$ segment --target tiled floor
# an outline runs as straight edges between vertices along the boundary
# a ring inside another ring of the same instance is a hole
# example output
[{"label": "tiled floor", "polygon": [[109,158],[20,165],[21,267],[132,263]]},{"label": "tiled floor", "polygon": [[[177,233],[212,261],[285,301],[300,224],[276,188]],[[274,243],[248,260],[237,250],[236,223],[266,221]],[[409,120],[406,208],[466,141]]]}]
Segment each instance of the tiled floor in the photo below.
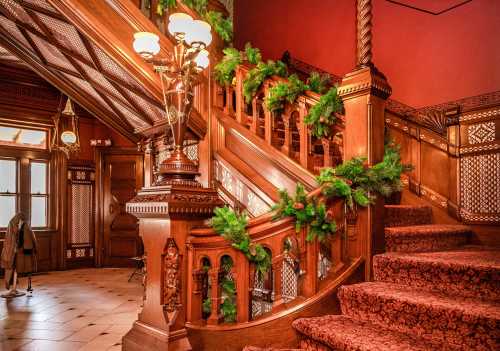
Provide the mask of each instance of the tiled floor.
[{"label": "tiled floor", "polygon": [[[121,338],[130,328],[137,315],[142,299],[143,289],[138,279],[126,282],[132,270],[126,269],[102,268],[104,269],[83,269],[49,273],[33,277],[33,297],[20,297],[13,299],[0,299],[0,351],[22,350],[51,351],[67,351],[80,350],[84,351],[121,350]],[[21,291],[26,289],[26,278],[21,278]]]}]

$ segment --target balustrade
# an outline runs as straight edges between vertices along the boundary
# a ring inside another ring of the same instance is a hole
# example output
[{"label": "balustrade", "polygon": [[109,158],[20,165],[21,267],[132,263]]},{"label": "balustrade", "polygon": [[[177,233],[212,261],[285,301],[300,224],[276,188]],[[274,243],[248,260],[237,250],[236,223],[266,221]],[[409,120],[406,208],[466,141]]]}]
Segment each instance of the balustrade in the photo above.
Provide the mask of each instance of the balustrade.
[{"label": "balustrade", "polygon": [[281,152],[286,156],[294,160],[306,169],[317,174],[322,167],[332,167],[342,162],[342,136],[344,120],[343,116],[339,116],[339,123],[332,134],[337,135],[332,138],[317,139],[311,135],[310,128],[303,122],[310,109],[319,101],[320,95],[310,91],[298,97],[297,101],[292,104],[287,104],[282,112],[272,112],[265,106],[265,97],[269,95],[270,88],[285,79],[276,76],[267,79],[250,103],[244,102],[243,89],[243,82],[250,68],[246,65],[240,65],[236,70],[234,86],[219,86],[215,82],[214,107],[226,116],[232,118]]},{"label": "balustrade", "polygon": [[[271,256],[271,264],[267,272],[263,274],[257,272],[254,265],[239,251],[233,248],[230,243],[209,228],[199,228],[191,230],[187,243],[188,251],[188,273],[189,285],[194,287],[188,297],[188,322],[194,325],[207,326],[234,323],[244,323],[271,315],[275,312],[290,308],[319,292],[344,271],[348,263],[355,261],[354,252],[347,252],[345,226],[344,203],[340,200],[331,200],[326,204],[334,210],[338,228],[337,232],[320,244],[317,240],[307,242],[307,227],[296,233],[294,219],[288,218],[272,221],[272,214],[267,214],[249,221],[248,230],[253,242],[262,245]],[[227,298],[236,305],[236,319],[229,321],[221,314],[221,306]],[[235,293],[232,297],[222,285],[234,281]],[[211,313],[206,313],[206,298],[210,298]],[[318,190],[311,195],[318,195]]]}]

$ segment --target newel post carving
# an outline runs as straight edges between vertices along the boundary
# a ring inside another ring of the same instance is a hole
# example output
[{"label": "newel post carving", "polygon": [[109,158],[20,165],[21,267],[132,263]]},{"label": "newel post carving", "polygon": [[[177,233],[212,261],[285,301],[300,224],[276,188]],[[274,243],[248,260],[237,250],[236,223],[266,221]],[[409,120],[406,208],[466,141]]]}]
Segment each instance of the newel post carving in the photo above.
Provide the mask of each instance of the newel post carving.
[{"label": "newel post carving", "polygon": [[[355,70],[345,75],[339,88],[338,92],[343,101],[345,112],[345,128],[343,142],[344,160],[348,160],[354,157],[361,156],[366,157],[370,166],[383,160],[384,148],[384,121],[386,101],[391,94],[392,90],[385,76],[377,70],[372,62],[371,44],[372,10],[371,0],[358,0],[357,12],[357,66]],[[374,254],[385,251],[385,246],[383,226],[383,200],[378,200],[375,204],[365,209],[358,209],[356,228],[349,228],[355,235],[360,254],[365,258],[365,277],[368,281],[371,277],[371,259]]]},{"label": "newel post carving", "polygon": [[[123,350],[129,351],[142,350],[191,350],[185,327],[187,312],[194,306],[188,306],[188,284],[192,284],[192,276],[187,277],[190,252],[186,241],[192,227],[202,224],[204,220],[212,216],[214,207],[223,205],[215,190],[204,187],[191,176],[197,174],[197,169],[193,169],[189,179],[168,178],[164,181],[147,184],[126,206],[127,212],[137,217],[139,221],[139,233],[143,242],[146,259],[147,277],[145,284],[145,298],[142,310],[132,328],[123,338]],[[154,155],[154,150],[145,149],[149,156]]]}]

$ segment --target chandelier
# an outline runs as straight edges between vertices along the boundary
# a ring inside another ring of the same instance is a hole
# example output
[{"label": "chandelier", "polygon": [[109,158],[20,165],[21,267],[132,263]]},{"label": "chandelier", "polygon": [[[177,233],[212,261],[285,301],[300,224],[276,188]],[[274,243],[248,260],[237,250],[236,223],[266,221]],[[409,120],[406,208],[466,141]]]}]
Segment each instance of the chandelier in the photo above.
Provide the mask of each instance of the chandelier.
[{"label": "chandelier", "polygon": [[194,93],[194,87],[200,83],[203,70],[209,66],[209,54],[206,49],[212,41],[211,27],[207,22],[200,20],[195,20],[190,16],[184,13],[175,13],[169,16],[168,30],[176,42],[173,52],[161,57],[156,56],[160,51],[159,36],[153,33],[145,32],[134,33],[133,49],[148,62],[152,64],[155,70],[159,74],[162,87],[163,101],[167,122],[167,131],[171,133],[173,142],[173,150],[169,157],[160,164],[157,174],[156,185],[166,185],[170,184],[193,185],[198,186],[194,179],[199,174],[197,166],[184,154],[183,147],[184,138],[193,103]]},{"label": "chandelier", "polygon": [[[79,152],[80,148],[80,143],[78,125],[78,117],[74,111],[71,99],[68,96],[64,110],[58,109],[58,112],[53,116],[54,128],[51,145],[51,149],[61,151],[69,158],[69,154]],[[61,97],[61,103],[62,101],[62,95]]]}]

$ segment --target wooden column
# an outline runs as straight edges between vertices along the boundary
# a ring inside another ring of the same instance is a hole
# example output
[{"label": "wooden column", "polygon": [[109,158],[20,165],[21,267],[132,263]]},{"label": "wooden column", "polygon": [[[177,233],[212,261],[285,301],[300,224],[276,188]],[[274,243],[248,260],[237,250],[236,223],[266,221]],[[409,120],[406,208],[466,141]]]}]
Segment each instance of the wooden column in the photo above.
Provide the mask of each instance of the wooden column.
[{"label": "wooden column", "polygon": [[[238,123],[243,124],[247,124],[246,120],[244,122],[244,118],[246,119],[246,114],[244,115],[243,111],[244,107],[243,86],[243,80],[244,72],[240,69],[242,68],[238,68],[236,72],[236,107],[235,105],[236,111],[236,119]],[[255,113],[254,111],[254,115],[255,117]]]},{"label": "wooden column", "polygon": [[273,309],[279,306],[283,303],[282,292],[282,282],[283,260],[283,254],[280,255],[273,258],[272,267],[274,277],[273,278],[273,284],[274,296]]},{"label": "wooden column", "polygon": [[284,113],[283,115],[284,131],[285,135],[284,136],[284,143],[282,147],[281,146],[281,150],[285,155],[290,157],[292,149],[292,131],[291,127],[292,117],[291,113]]},{"label": "wooden column", "polygon": [[250,279],[249,280],[250,267],[249,269],[250,264],[246,256],[243,253],[239,252],[236,258],[236,265],[232,269],[236,271],[235,278],[236,288],[237,294],[236,298],[237,310],[237,322],[240,323],[249,322],[249,309],[250,301],[248,292]]},{"label": "wooden column", "polygon": [[260,111],[258,107],[258,103],[257,101],[258,97],[254,97],[252,101],[252,107],[253,113],[252,122],[250,128],[251,131],[256,135],[258,135],[259,121],[259,115]]},{"label": "wooden column", "polygon": [[[264,112],[264,127],[265,131],[264,138],[267,143],[267,144],[271,145],[272,141],[273,119],[273,115],[271,111],[265,106],[265,102],[263,102]],[[269,94],[269,91],[270,87],[269,83],[265,82],[264,85],[264,95],[266,98]]]},{"label": "wooden column", "polygon": [[210,269],[209,274],[211,282],[211,313],[207,321],[207,325],[217,325],[219,322],[219,307],[221,303],[221,299],[219,281],[220,270],[219,266]]},{"label": "wooden column", "polygon": [[[376,69],[372,62],[371,45],[371,0],[358,0],[357,31],[358,49],[357,62],[357,68],[343,77],[339,92],[344,104],[345,111],[344,154],[344,160],[348,160],[354,157],[361,156],[367,158],[368,165],[376,164],[382,160],[384,152],[384,121],[386,100],[391,95],[391,89],[384,75]],[[361,245],[361,251],[366,260],[365,277],[368,281],[371,277],[371,259],[374,254],[385,251],[385,245],[383,225],[383,200],[379,199],[376,203],[368,208],[358,209],[358,217],[356,227],[356,234]]]},{"label": "wooden column", "polygon": [[298,131],[299,129],[300,144],[299,159],[300,163],[304,168],[308,168],[309,145],[308,126],[304,123],[304,119],[307,114],[306,104],[304,99],[299,98],[298,102],[299,106],[299,118],[297,122],[296,120]]},{"label": "wooden column", "polygon": [[187,282],[193,278],[187,276],[188,268],[188,261],[186,245],[186,239],[192,226],[201,225],[203,220],[212,216],[214,207],[222,205],[215,190],[192,185],[188,186],[173,184],[172,185],[154,186],[142,189],[134,199],[127,203],[127,211],[139,218],[139,231],[143,240],[145,253],[147,257],[147,272],[144,303],[143,308],[132,328],[123,338],[123,350],[191,350],[185,327],[187,304]]}]

